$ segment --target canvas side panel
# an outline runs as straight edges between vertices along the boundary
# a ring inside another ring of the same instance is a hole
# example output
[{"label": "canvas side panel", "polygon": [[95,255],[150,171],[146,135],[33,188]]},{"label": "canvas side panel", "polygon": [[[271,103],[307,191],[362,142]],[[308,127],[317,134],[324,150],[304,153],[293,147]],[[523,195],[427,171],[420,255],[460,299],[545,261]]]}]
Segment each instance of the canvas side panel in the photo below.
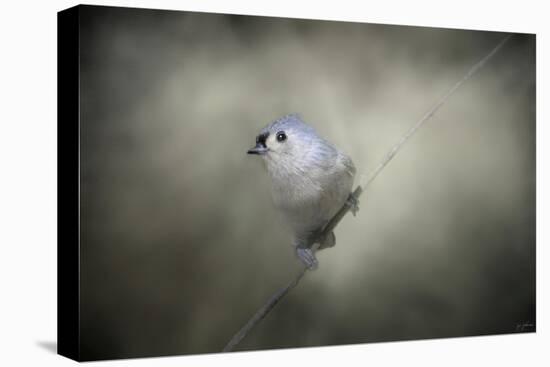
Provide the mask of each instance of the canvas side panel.
[{"label": "canvas side panel", "polygon": [[79,130],[79,7],[74,7],[58,13],[58,103],[57,107],[58,119],[58,260],[58,299],[57,346],[59,354],[75,360],[80,360],[79,309],[79,245],[79,222],[80,218],[79,207]]}]

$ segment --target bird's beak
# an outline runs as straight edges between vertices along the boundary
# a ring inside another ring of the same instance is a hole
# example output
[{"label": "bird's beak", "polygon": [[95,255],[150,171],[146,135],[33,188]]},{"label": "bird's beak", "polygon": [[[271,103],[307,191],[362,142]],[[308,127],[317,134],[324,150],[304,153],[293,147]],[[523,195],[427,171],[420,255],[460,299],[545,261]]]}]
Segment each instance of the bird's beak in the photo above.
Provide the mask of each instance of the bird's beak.
[{"label": "bird's beak", "polygon": [[268,152],[268,148],[263,144],[261,143],[257,143],[255,147],[252,148],[247,151],[247,154],[253,154],[262,155],[267,153]]}]

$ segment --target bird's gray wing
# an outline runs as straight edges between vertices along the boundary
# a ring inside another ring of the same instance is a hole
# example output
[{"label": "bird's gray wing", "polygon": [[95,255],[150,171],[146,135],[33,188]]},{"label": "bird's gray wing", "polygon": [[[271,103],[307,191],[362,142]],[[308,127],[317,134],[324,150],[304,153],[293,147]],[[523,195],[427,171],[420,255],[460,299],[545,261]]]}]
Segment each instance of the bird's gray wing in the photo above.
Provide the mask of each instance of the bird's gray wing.
[{"label": "bird's gray wing", "polygon": [[347,173],[352,177],[354,177],[356,173],[356,169],[354,164],[352,160],[346,155],[340,152],[339,156],[340,160],[344,167]]}]

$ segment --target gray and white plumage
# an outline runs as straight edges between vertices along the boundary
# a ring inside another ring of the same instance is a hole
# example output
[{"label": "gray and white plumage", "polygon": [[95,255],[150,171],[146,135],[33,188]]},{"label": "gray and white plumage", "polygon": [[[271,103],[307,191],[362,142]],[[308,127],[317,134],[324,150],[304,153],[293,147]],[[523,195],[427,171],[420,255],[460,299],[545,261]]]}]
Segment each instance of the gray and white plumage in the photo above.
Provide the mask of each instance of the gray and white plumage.
[{"label": "gray and white plumage", "polygon": [[[317,261],[310,248],[314,239],[326,224],[347,201],[351,191],[356,170],[351,159],[329,142],[318,135],[314,128],[302,121],[298,114],[290,114],[277,119],[261,130],[256,139],[256,146],[248,151],[249,154],[257,154],[261,156],[272,182],[272,195],[275,206],[281,213],[292,232],[294,245],[298,256],[309,268],[317,267]],[[321,240],[320,249],[335,246],[335,235],[333,233]]]}]

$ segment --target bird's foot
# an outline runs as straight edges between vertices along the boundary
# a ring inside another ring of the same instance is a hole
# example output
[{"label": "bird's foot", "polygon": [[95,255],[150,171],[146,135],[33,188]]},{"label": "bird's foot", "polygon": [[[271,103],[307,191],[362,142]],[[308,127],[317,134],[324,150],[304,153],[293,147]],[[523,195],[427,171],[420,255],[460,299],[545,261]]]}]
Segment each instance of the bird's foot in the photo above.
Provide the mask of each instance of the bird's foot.
[{"label": "bird's foot", "polygon": [[359,210],[359,199],[352,193],[350,193],[346,202],[346,204],[349,208],[349,209],[355,217],[356,215],[356,214]]},{"label": "bird's foot", "polygon": [[315,270],[318,266],[318,262],[312,249],[308,248],[296,247],[296,253],[298,257],[306,267],[310,270]]}]

